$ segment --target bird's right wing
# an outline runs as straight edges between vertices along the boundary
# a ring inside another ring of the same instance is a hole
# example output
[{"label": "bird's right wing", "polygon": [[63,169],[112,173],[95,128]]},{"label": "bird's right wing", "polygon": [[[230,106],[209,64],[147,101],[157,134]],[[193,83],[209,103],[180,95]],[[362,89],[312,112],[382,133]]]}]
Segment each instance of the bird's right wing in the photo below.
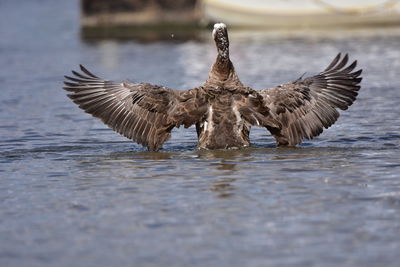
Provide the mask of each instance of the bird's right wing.
[{"label": "bird's right wing", "polygon": [[182,125],[188,127],[196,123],[203,117],[207,110],[205,99],[199,96],[198,89],[193,89],[186,91],[173,90],[168,88],[147,83],[115,82],[102,79],[94,75],[81,65],[82,73],[72,72],[74,77],[66,76],[65,86],[64,89],[71,92],[68,96],[81,108],[86,112],[100,119],[111,128],[122,135],[137,142],[147,147],[151,150],[158,150],[162,145],[170,136],[171,129]]},{"label": "bird's right wing", "polygon": [[336,121],[339,116],[337,109],[346,110],[356,99],[362,78],[359,76],[363,70],[353,71],[358,63],[355,61],[347,67],[348,57],[347,53],[342,59],[339,53],[328,67],[323,71],[315,76],[282,85],[269,89],[258,91],[264,100],[264,104],[269,110],[269,116],[279,122],[282,125],[278,127],[273,127],[266,125],[268,129],[277,140],[278,145],[293,146],[301,143],[303,139],[311,139],[321,133],[324,128],[328,128]]}]

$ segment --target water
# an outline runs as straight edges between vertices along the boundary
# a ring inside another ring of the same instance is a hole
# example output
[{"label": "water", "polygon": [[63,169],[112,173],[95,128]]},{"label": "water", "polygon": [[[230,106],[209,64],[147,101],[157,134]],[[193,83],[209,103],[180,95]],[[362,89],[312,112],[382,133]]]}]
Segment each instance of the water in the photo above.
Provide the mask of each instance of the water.
[{"label": "water", "polygon": [[77,1],[25,1],[22,5],[10,0],[0,2],[0,85],[0,266],[323,266],[398,266],[400,246],[400,95],[398,78],[400,63],[400,34],[398,29],[348,32],[341,36],[335,31],[321,34],[263,33],[231,32],[231,53],[240,77],[245,84],[260,89],[295,79],[306,71],[311,74],[323,69],[338,51],[348,52],[361,63],[364,79],[359,98],[334,126],[315,139],[293,149],[276,149],[272,138],[261,129],[252,130],[252,148],[229,151],[197,151],[194,128],[176,130],[161,152],[149,152],[110,130],[100,122],[81,111],[66,96],[61,87],[62,76],[81,62],[100,75],[117,80],[126,78],[166,85],[173,88],[191,88],[203,82],[216,52],[207,31],[204,41],[161,41],[152,43],[103,41],[84,42],[79,37]]}]

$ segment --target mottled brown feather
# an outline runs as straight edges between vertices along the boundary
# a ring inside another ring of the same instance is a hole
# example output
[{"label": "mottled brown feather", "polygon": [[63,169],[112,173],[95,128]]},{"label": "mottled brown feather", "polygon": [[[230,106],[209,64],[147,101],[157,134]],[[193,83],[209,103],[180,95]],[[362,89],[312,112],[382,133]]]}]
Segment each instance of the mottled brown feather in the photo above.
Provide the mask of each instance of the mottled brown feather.
[{"label": "mottled brown feather", "polygon": [[268,89],[262,90],[258,93],[264,98],[264,103],[270,110],[270,116],[281,123],[281,127],[266,126],[276,139],[278,145],[290,146],[294,146],[301,143],[305,139],[310,139],[322,133],[323,129],[331,126],[338,118],[340,114],[336,109],[346,110],[355,100],[360,88],[359,84],[361,81],[360,75],[362,70],[352,72],[357,65],[356,61],[346,67],[348,60],[347,54],[342,58],[340,52],[324,71],[312,77]]},{"label": "mottled brown feather", "polygon": [[[126,82],[118,83],[102,79],[93,74],[81,65],[81,73],[74,71],[72,72],[73,76],[65,76],[66,80],[64,89],[72,93],[67,95],[81,108],[95,117],[99,118],[112,129],[128,138],[133,140],[147,147],[151,150],[158,150],[166,140],[170,137],[170,133],[173,127],[178,127],[181,125],[188,127],[200,120],[206,111],[205,100],[197,98],[198,92],[194,89],[183,92],[147,83],[136,83]],[[194,105],[196,108],[196,112],[192,112]]]}]

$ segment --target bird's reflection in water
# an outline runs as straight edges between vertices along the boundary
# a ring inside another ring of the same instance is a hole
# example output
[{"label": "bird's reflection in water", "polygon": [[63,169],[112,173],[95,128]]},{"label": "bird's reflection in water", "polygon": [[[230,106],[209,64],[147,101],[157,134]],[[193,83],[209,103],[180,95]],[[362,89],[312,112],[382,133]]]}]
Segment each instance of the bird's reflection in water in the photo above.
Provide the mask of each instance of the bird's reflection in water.
[{"label": "bird's reflection in water", "polygon": [[198,158],[203,159],[210,160],[210,165],[215,167],[216,170],[230,171],[234,172],[238,170],[237,163],[240,162],[250,161],[252,158],[251,152],[247,149],[238,149],[236,150],[198,150]]},{"label": "bird's reflection in water", "polygon": [[204,159],[219,159],[232,160],[236,160],[240,158],[241,160],[245,160],[252,156],[251,155],[251,150],[250,148],[246,148],[244,149],[232,149],[222,150],[224,149],[218,150],[205,150],[203,149],[197,150],[198,157]]},{"label": "bird's reflection in water", "polygon": [[234,196],[235,186],[231,184],[237,179],[233,178],[220,178],[222,179],[218,179],[211,183],[210,187],[210,191],[215,192],[219,198],[228,198]]},{"label": "bird's reflection in water", "polygon": [[[198,150],[197,153],[199,159],[204,159],[209,161],[209,166],[213,166],[219,175],[229,176],[233,175],[241,169],[240,165],[244,162],[251,161],[253,158],[252,154],[251,149],[236,149],[231,150]],[[218,178],[213,180],[209,186],[210,191],[216,194],[216,197],[221,198],[229,198],[233,196],[236,188],[233,184],[236,180],[236,178],[230,177],[224,177],[222,178]]]},{"label": "bird's reflection in water", "polygon": [[177,153],[169,152],[150,152],[147,151],[143,152],[133,152],[135,153],[130,152],[128,153],[131,159],[144,160],[168,160],[174,157]]}]

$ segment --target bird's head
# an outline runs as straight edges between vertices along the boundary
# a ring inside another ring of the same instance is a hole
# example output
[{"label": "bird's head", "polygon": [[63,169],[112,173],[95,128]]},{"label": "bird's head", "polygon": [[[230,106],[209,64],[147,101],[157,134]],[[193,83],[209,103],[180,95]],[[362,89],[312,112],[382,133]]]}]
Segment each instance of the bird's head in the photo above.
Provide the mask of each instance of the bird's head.
[{"label": "bird's head", "polygon": [[212,34],[214,41],[215,41],[219,56],[225,59],[229,59],[229,42],[227,28],[225,24],[223,23],[216,23],[215,25],[214,23],[214,28]]},{"label": "bird's head", "polygon": [[239,79],[236,74],[234,67],[229,57],[229,42],[227,28],[224,23],[216,23],[213,30],[212,35],[217,47],[218,53],[216,60],[212,66],[209,75],[207,82],[210,82],[216,84],[226,84],[230,83],[236,85],[241,84]]}]

